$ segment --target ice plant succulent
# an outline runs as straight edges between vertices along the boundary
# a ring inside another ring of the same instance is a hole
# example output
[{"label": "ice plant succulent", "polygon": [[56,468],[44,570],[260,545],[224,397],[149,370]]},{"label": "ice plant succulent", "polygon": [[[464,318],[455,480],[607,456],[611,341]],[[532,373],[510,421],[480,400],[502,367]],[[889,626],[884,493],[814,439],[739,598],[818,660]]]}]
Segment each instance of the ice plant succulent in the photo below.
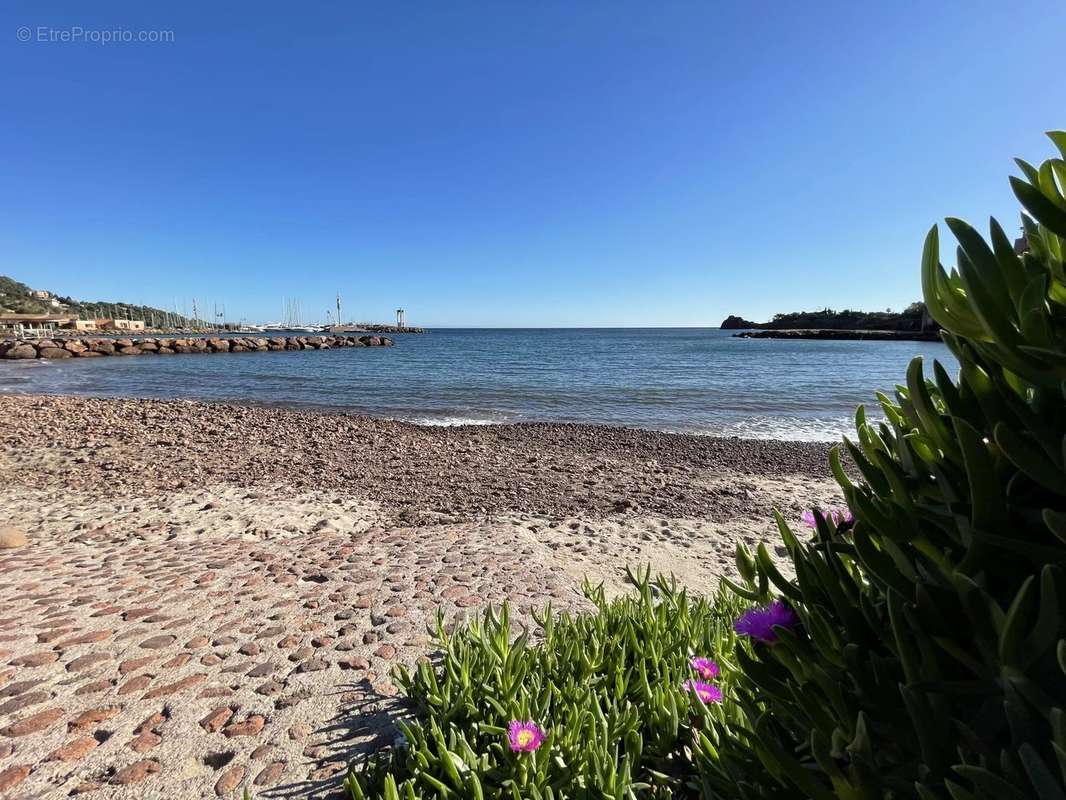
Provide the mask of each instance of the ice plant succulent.
[{"label": "ice plant succulent", "polygon": [[513,752],[531,752],[537,750],[546,739],[546,734],[537,724],[532,721],[511,720],[508,730],[508,737],[510,748]]},{"label": "ice plant succulent", "polygon": [[718,676],[720,671],[719,666],[713,661],[705,657],[699,657],[697,656],[690,659],[690,665],[703,680],[708,681]]},{"label": "ice plant succulent", "polygon": [[817,529],[817,523],[815,512],[817,510],[828,523],[838,528],[842,527],[849,528],[854,524],[854,517],[848,508],[830,507],[826,509],[818,509],[805,511],[801,516],[802,521],[809,527],[813,529]]},{"label": "ice plant succulent", "polygon": [[691,679],[686,681],[681,685],[684,690],[693,692],[703,704],[712,703],[721,703],[723,697],[722,690],[718,687],[704,681]]},{"label": "ice plant succulent", "polygon": [[738,634],[750,637],[765,643],[772,643],[778,640],[778,635],[774,627],[791,627],[798,624],[799,620],[794,610],[783,601],[777,600],[767,606],[750,609],[740,616],[734,624],[734,628]]}]

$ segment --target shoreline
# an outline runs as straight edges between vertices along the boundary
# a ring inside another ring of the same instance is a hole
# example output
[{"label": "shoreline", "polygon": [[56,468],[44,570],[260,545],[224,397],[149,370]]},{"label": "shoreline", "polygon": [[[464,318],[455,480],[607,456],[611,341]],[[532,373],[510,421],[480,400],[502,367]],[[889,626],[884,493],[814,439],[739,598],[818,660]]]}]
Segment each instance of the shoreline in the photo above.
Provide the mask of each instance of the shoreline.
[{"label": "shoreline", "polygon": [[[58,440],[74,447],[81,437],[116,436],[124,440],[131,465],[139,464],[175,484],[189,483],[173,465],[198,463],[188,474],[229,483],[272,476],[297,486],[316,480],[347,489],[351,480],[396,492],[396,480],[432,472],[431,487],[450,486],[423,458],[431,455],[448,466],[465,468],[467,479],[475,476],[500,484],[514,483],[512,471],[495,469],[504,462],[500,455],[490,459],[494,448],[514,459],[514,472],[531,476],[557,491],[561,483],[551,473],[575,474],[576,463],[584,462],[610,486],[625,492],[619,474],[633,472],[634,492],[648,494],[647,476],[638,476],[629,461],[656,459],[670,473],[706,469],[764,477],[790,474],[829,479],[828,452],[835,443],[731,437],[575,422],[510,422],[487,424],[428,425],[350,411],[243,402],[6,393],[0,395],[0,413],[9,420],[46,415]],[[248,457],[248,439],[235,428],[248,425],[259,431],[253,441],[256,458]],[[362,470],[337,445],[361,446]],[[197,434],[180,445],[158,435],[168,433]],[[384,436],[393,436],[407,456],[401,459]],[[0,441],[8,448],[21,446],[20,440],[0,434]],[[90,460],[67,466],[92,473]],[[621,471],[611,481],[604,460]],[[658,492],[653,508],[671,494]],[[292,442],[304,445],[293,451]]]},{"label": "shoreline", "polygon": [[807,340],[845,341],[902,341],[943,342],[939,331],[913,331],[862,329],[771,329],[762,328],[747,330],[732,334],[733,338]]},{"label": "shoreline", "polygon": [[[348,406],[312,402],[286,401],[271,401],[236,398],[210,399],[93,393],[53,393],[16,389],[0,386],[0,397],[18,397],[92,399],[122,401],[141,401],[187,403],[198,403],[203,405],[245,407],[324,415],[336,415],[371,421],[391,422],[425,429],[452,428],[480,428],[549,426],[600,429],[608,431],[626,431],[728,441],[778,443],[783,445],[800,444],[823,446],[826,450],[840,443],[840,438],[784,438],[776,436],[744,436],[736,434],[727,434],[708,429],[688,430],[563,419],[553,420],[507,420],[467,417],[445,412],[438,420],[432,417],[433,410],[407,412],[403,415],[371,413]],[[33,364],[34,368],[50,363],[46,358],[12,362],[16,364]]]},{"label": "shoreline", "polygon": [[357,415],[218,403],[0,394],[0,525],[20,529],[28,543],[0,553],[0,774],[17,777],[19,793],[62,796],[84,792],[102,800],[218,796],[239,798],[243,786],[264,792],[323,798],[335,791],[351,760],[395,735],[392,721],[400,710],[389,670],[433,655],[427,631],[440,609],[448,624],[508,601],[518,623],[531,624],[531,608],[587,611],[581,581],[602,582],[610,596],[626,591],[626,566],[672,575],[694,592],[712,592],[723,574],[735,579],[734,547],[766,545],[772,559],[783,553],[771,512],[776,508],[793,524],[810,506],[840,503],[840,490],[829,477],[824,444],[727,439],[602,426],[543,423],[438,428]]}]

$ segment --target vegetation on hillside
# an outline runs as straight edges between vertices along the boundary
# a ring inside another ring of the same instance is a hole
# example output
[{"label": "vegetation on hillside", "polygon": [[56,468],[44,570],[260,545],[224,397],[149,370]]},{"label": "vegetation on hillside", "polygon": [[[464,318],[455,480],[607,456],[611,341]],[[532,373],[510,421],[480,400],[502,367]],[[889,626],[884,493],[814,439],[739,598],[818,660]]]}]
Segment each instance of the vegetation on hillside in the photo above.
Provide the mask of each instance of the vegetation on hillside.
[{"label": "vegetation on hillside", "polygon": [[[151,327],[169,326],[178,328],[197,327],[192,320],[176,313],[152,307],[121,302],[97,301],[88,302],[75,300],[69,297],[51,294],[47,299],[35,296],[31,288],[7,276],[0,275],[0,313],[37,314],[61,314],[82,319],[134,319],[143,320]],[[52,303],[53,298],[58,302],[58,306]]]},{"label": "vegetation on hillside", "polygon": [[442,659],[397,676],[415,715],[401,726],[403,737],[346,781],[352,798],[504,798],[788,800],[994,800],[1066,800],[1066,181],[1066,133],[1050,134],[1063,155],[1036,168],[1019,161],[1025,177],[1011,182],[1024,210],[1028,251],[1019,256],[994,219],[989,242],[960,219],[946,220],[958,243],[956,269],[943,269],[937,228],[927,237],[922,266],[923,294],[961,368],[957,380],[935,361],[930,377],[916,358],[892,397],[878,394],[884,422],[856,413],[856,439],[843,444],[861,479],[849,478],[835,449],[831,463],[850,507],[806,515],[814,535],[802,536],[777,519],[793,577],[785,577],[763,545],[753,554],[737,548],[740,579],[707,602],[643,575],[636,595],[609,603],[592,589],[597,614],[553,620],[550,608],[539,619],[541,642],[532,647],[525,632],[514,642],[505,612],[439,637]]},{"label": "vegetation on hillside", "polygon": [[737,330],[748,329],[785,330],[804,329],[865,330],[919,331],[937,327],[936,322],[927,317],[925,304],[919,301],[911,304],[902,311],[866,312],[849,310],[837,311],[827,308],[820,311],[804,311],[776,314],[770,322],[762,323],[751,322],[738,316],[729,316],[721,324],[720,328]]}]

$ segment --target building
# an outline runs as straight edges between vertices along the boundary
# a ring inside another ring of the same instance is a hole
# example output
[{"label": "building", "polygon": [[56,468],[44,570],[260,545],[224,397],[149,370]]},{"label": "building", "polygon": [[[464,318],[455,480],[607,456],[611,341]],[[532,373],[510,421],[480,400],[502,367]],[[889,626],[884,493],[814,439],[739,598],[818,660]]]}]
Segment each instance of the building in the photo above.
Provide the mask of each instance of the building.
[{"label": "building", "polygon": [[69,325],[74,322],[74,318],[64,315],[34,314],[0,313],[0,334],[14,335],[20,337],[37,337],[54,332],[57,326]]},{"label": "building", "polygon": [[43,290],[31,290],[31,295],[35,298],[43,300],[48,300],[51,296],[50,292]]},{"label": "building", "polygon": [[78,331],[94,331],[98,330],[98,324],[99,320],[94,319],[86,320],[77,319],[73,321],[73,328]]},{"label": "building", "polygon": [[117,319],[110,321],[113,323],[113,327],[119,330],[142,331],[145,329],[145,324],[143,320]]}]

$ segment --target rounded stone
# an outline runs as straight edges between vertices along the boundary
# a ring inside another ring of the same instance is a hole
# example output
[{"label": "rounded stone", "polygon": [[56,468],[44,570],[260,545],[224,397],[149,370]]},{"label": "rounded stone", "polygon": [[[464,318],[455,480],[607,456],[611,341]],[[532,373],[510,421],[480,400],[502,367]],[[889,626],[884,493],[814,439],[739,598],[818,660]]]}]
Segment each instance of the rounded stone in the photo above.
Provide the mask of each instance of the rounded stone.
[{"label": "rounded stone", "polygon": [[87,710],[68,723],[68,730],[73,731],[88,730],[93,728],[100,723],[110,719],[116,716],[121,712],[121,708],[113,706],[104,706]]},{"label": "rounded stone", "polygon": [[245,776],[247,768],[243,765],[234,765],[227,770],[217,781],[215,787],[215,792],[219,797],[224,796],[233,792],[239,787]]},{"label": "rounded stone", "polygon": [[140,643],[140,648],[151,649],[158,649],[166,647],[173,643],[176,639],[174,635],[165,634],[152,637]]},{"label": "rounded stone", "polygon": [[9,663],[16,666],[33,667],[38,667],[53,663],[58,660],[59,657],[57,653],[49,651],[41,651],[29,654],[15,658]]},{"label": "rounded stone", "polygon": [[73,357],[73,353],[70,351],[62,348],[54,347],[44,347],[39,350],[39,357],[45,359],[60,359]]},{"label": "rounded stone", "polygon": [[142,753],[154,748],[160,744],[162,740],[161,736],[151,731],[144,731],[129,743],[129,747],[137,753]]},{"label": "rounded stone", "polygon": [[52,752],[45,760],[52,760],[66,762],[78,761],[98,746],[99,742],[93,736],[84,736],[75,739],[61,746]]},{"label": "rounded stone", "polygon": [[12,549],[25,546],[29,543],[26,533],[20,529],[13,527],[0,527],[0,549]]},{"label": "rounded stone", "polygon": [[243,721],[232,723],[223,730],[223,735],[229,738],[248,736],[257,736],[264,726],[265,722],[265,718],[260,715],[252,715]]},{"label": "rounded stone", "polygon": [[285,770],[286,766],[286,762],[278,761],[272,763],[259,772],[254,781],[255,785],[268,786],[278,782]]},{"label": "rounded stone", "polygon": [[111,783],[122,785],[137,783],[146,779],[149,775],[157,773],[161,770],[159,763],[153,760],[142,760],[129,765],[117,771],[111,778]]},{"label": "rounded stone", "polygon": [[17,786],[29,776],[31,769],[29,765],[20,765],[7,768],[0,772],[0,791],[5,793]]},{"label": "rounded stone", "polygon": [[219,731],[229,720],[234,711],[228,706],[222,706],[211,711],[199,723],[202,728],[210,733]]},{"label": "rounded stone", "polygon": [[49,727],[61,718],[64,712],[60,709],[53,708],[32,715],[22,719],[0,730],[0,734],[10,737],[17,737],[39,732]]},{"label": "rounded stone", "polygon": [[32,359],[37,357],[37,350],[31,345],[27,344],[23,344],[10,348],[5,352],[3,357],[7,359]]}]

